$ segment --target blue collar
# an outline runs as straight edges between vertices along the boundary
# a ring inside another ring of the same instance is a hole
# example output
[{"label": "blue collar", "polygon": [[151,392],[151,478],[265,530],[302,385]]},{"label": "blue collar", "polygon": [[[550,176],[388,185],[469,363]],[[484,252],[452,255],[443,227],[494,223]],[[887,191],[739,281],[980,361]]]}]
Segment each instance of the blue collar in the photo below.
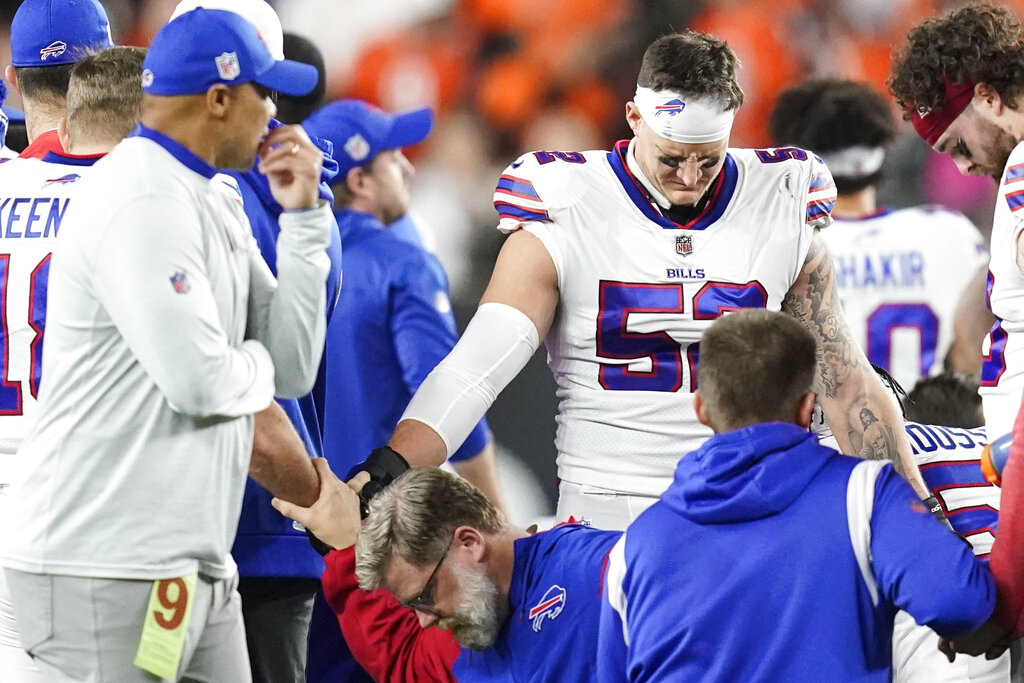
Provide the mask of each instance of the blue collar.
[{"label": "blue collar", "polygon": [[685,224],[679,224],[664,216],[650,198],[646,190],[630,171],[625,160],[629,144],[628,139],[617,142],[614,148],[607,156],[610,166],[622,185],[628,196],[645,217],[666,229],[681,229],[702,230],[710,226],[721,217],[732,198],[737,184],[738,172],[734,159],[727,153],[722,169],[709,191],[711,198],[700,214]]},{"label": "blue collar", "polygon": [[44,162],[86,167],[91,166],[97,161],[104,156],[104,154],[92,155],[75,155],[63,154],[52,151],[48,151],[41,160]]},{"label": "blue collar", "polygon": [[159,132],[139,124],[129,137],[142,137],[152,140],[162,147],[181,163],[194,172],[209,179],[213,178],[218,171],[180,143]]}]

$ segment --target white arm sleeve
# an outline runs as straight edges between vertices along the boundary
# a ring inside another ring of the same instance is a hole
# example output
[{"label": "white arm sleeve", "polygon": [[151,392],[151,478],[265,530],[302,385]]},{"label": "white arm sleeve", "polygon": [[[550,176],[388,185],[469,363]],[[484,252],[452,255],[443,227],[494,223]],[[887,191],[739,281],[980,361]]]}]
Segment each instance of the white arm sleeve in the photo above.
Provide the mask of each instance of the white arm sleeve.
[{"label": "white arm sleeve", "polygon": [[277,242],[277,278],[276,282],[259,252],[254,240],[251,245],[250,273],[250,302],[247,337],[260,340],[269,352],[275,367],[276,395],[283,397],[303,396],[310,391],[315,381],[325,342],[326,328],[326,279],[331,266],[326,250],[330,243],[333,220],[330,208],[323,202],[317,209],[283,213],[279,219],[280,231]]},{"label": "white arm sleeve", "polygon": [[530,318],[516,308],[502,303],[490,302],[480,306],[463,335],[448,356],[437,365],[417,390],[401,419],[417,420],[432,428],[445,443],[447,457],[457,450],[505,386],[521,371],[539,345],[538,332]]}]

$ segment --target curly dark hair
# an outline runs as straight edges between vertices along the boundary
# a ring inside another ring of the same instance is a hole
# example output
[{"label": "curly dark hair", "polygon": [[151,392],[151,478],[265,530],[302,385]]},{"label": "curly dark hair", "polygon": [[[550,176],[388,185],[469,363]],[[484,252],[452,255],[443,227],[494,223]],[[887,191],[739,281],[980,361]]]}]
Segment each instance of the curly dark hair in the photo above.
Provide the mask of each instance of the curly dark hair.
[{"label": "curly dark hair", "polygon": [[978,378],[948,371],[938,375],[920,379],[910,393],[906,402],[906,419],[924,424],[969,428],[981,427],[983,423],[980,413],[981,398],[978,394]]},{"label": "curly dark hair", "polygon": [[735,110],[742,104],[744,95],[737,79],[737,73],[740,63],[738,57],[726,43],[712,35],[693,31],[667,34],[654,41],[645,51],[637,81],[638,85],[656,90],[672,90],[686,96],[711,98],[727,110]]},{"label": "curly dark hair", "polygon": [[907,115],[917,107],[940,108],[946,105],[945,88],[942,75],[955,85],[967,81],[986,83],[995,89],[1008,107],[1016,108],[1016,98],[1024,89],[1024,46],[1021,42],[1021,26],[1018,20],[1008,8],[977,3],[952,12],[942,17],[925,20],[908,33],[906,44],[894,55],[888,86],[894,98]]},{"label": "curly dark hair", "polygon": [[[857,146],[879,147],[888,145],[897,133],[889,103],[869,84],[831,79],[817,79],[789,88],[780,95],[770,116],[769,131],[772,143],[777,146],[794,146],[809,149],[819,153],[826,153]],[[853,178],[835,177],[837,190],[842,193],[850,193],[878,183],[882,174],[881,170],[869,175]]]}]

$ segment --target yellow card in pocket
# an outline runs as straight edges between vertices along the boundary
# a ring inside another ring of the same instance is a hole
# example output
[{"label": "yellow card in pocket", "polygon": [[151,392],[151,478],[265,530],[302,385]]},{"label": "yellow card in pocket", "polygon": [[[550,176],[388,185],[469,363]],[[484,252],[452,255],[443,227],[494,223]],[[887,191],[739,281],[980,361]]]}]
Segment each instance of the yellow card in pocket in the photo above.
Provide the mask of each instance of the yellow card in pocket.
[{"label": "yellow card in pocket", "polygon": [[183,653],[187,628],[191,614],[198,574],[193,573],[180,578],[158,580],[153,582],[139,646],[134,661],[136,666],[162,679],[175,680]]}]

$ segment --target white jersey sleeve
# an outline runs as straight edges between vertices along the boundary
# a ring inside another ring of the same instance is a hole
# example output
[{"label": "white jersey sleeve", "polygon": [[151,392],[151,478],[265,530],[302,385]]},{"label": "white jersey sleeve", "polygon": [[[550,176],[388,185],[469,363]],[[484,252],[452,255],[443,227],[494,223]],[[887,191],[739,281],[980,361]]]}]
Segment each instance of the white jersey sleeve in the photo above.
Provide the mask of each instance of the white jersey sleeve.
[{"label": "white jersey sleeve", "polygon": [[757,153],[762,161],[770,153],[776,155],[784,153],[798,160],[806,157],[808,168],[808,180],[807,201],[805,221],[808,226],[820,230],[833,225],[833,219],[831,213],[837,198],[837,190],[831,173],[821,158],[811,152],[797,148],[791,147],[772,150],[758,150]]},{"label": "white jersey sleeve", "polygon": [[1011,153],[1000,186],[993,219],[987,289],[989,308],[997,319],[983,345],[983,363],[980,385],[987,428],[994,438],[1010,433],[1024,394],[1024,271],[1018,259],[1019,242],[1024,225],[1024,143],[1020,143]]}]

